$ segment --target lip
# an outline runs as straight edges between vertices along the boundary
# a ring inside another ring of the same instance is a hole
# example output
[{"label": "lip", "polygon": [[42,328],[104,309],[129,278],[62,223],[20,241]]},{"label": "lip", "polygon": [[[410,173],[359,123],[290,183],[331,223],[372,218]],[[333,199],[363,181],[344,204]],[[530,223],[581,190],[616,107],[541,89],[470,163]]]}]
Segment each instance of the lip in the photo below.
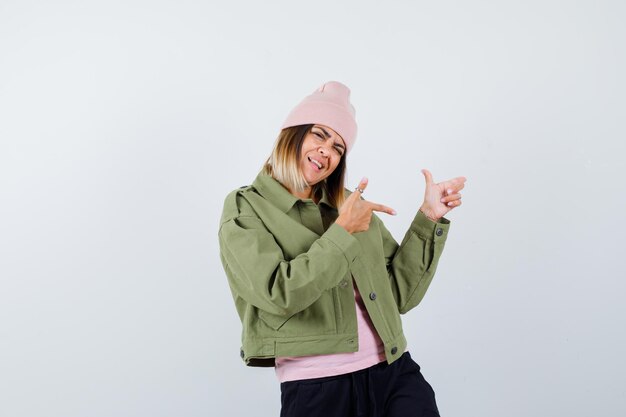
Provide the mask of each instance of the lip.
[{"label": "lip", "polygon": [[[320,172],[327,168],[326,167],[324,163],[318,159],[316,158],[307,157],[307,159],[309,163],[313,168],[316,172]],[[320,169],[318,166],[312,159],[314,159],[322,165],[322,166]]]}]

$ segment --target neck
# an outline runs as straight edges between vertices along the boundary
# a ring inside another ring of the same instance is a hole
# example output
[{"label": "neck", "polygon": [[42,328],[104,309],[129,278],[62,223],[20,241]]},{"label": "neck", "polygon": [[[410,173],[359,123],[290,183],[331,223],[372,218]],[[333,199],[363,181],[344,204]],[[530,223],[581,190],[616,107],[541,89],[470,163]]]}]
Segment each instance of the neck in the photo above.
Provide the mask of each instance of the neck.
[{"label": "neck", "polygon": [[301,199],[307,199],[311,198],[312,191],[311,187],[308,187],[301,191],[296,191],[289,189],[289,192],[295,196]]},{"label": "neck", "polygon": [[310,187],[308,187],[301,191],[294,191],[290,189],[289,190],[290,193],[295,196],[301,199],[312,199],[317,203],[316,199],[312,192],[312,187],[308,186]]}]

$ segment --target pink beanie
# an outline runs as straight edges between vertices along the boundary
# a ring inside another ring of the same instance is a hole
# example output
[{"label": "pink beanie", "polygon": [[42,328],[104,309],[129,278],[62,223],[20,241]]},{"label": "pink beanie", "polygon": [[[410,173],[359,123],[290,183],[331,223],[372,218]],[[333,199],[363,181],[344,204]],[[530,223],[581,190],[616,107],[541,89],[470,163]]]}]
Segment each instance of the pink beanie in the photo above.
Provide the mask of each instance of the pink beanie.
[{"label": "pink beanie", "polygon": [[349,88],[340,82],[331,81],[324,84],[311,94],[305,98],[290,112],[281,129],[294,126],[309,124],[319,124],[327,126],[336,131],[342,138],[346,145],[346,153],[350,151],[356,139],[357,127],[355,119],[355,110],[349,101],[350,93]]}]

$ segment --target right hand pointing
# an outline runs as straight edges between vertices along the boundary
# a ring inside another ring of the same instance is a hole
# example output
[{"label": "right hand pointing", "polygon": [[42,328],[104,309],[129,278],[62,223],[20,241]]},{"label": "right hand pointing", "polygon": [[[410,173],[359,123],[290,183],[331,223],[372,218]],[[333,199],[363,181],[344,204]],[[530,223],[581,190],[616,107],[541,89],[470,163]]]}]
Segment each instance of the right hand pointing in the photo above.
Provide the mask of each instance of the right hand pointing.
[{"label": "right hand pointing", "polygon": [[[372,213],[374,211],[384,212],[392,215],[396,214],[395,210],[383,205],[374,203],[361,199],[361,193],[357,189],[345,200],[339,211],[339,215],[335,223],[341,226],[351,234],[368,230],[371,219]],[[358,189],[364,191],[367,186],[368,182],[367,178],[363,178],[359,184]]]}]

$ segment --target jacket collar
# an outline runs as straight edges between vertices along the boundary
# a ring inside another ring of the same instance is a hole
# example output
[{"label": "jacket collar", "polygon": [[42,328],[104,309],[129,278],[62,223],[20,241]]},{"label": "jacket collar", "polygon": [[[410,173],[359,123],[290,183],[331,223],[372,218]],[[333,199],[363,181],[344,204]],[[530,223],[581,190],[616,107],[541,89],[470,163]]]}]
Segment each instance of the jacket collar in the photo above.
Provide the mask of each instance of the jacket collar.
[{"label": "jacket collar", "polygon": [[[261,172],[257,176],[252,185],[265,199],[270,201],[283,212],[286,213],[292,208],[294,204],[301,199],[293,195],[279,182],[271,176]],[[325,189],[322,187],[322,195],[320,200],[320,204],[323,204],[333,209],[336,209],[330,203],[329,197]]]},{"label": "jacket collar", "polygon": [[327,189],[323,187],[322,190],[322,196],[319,202],[321,206],[321,204],[323,204],[329,208],[335,210],[337,209],[330,203],[330,199],[328,194],[326,190]]}]

